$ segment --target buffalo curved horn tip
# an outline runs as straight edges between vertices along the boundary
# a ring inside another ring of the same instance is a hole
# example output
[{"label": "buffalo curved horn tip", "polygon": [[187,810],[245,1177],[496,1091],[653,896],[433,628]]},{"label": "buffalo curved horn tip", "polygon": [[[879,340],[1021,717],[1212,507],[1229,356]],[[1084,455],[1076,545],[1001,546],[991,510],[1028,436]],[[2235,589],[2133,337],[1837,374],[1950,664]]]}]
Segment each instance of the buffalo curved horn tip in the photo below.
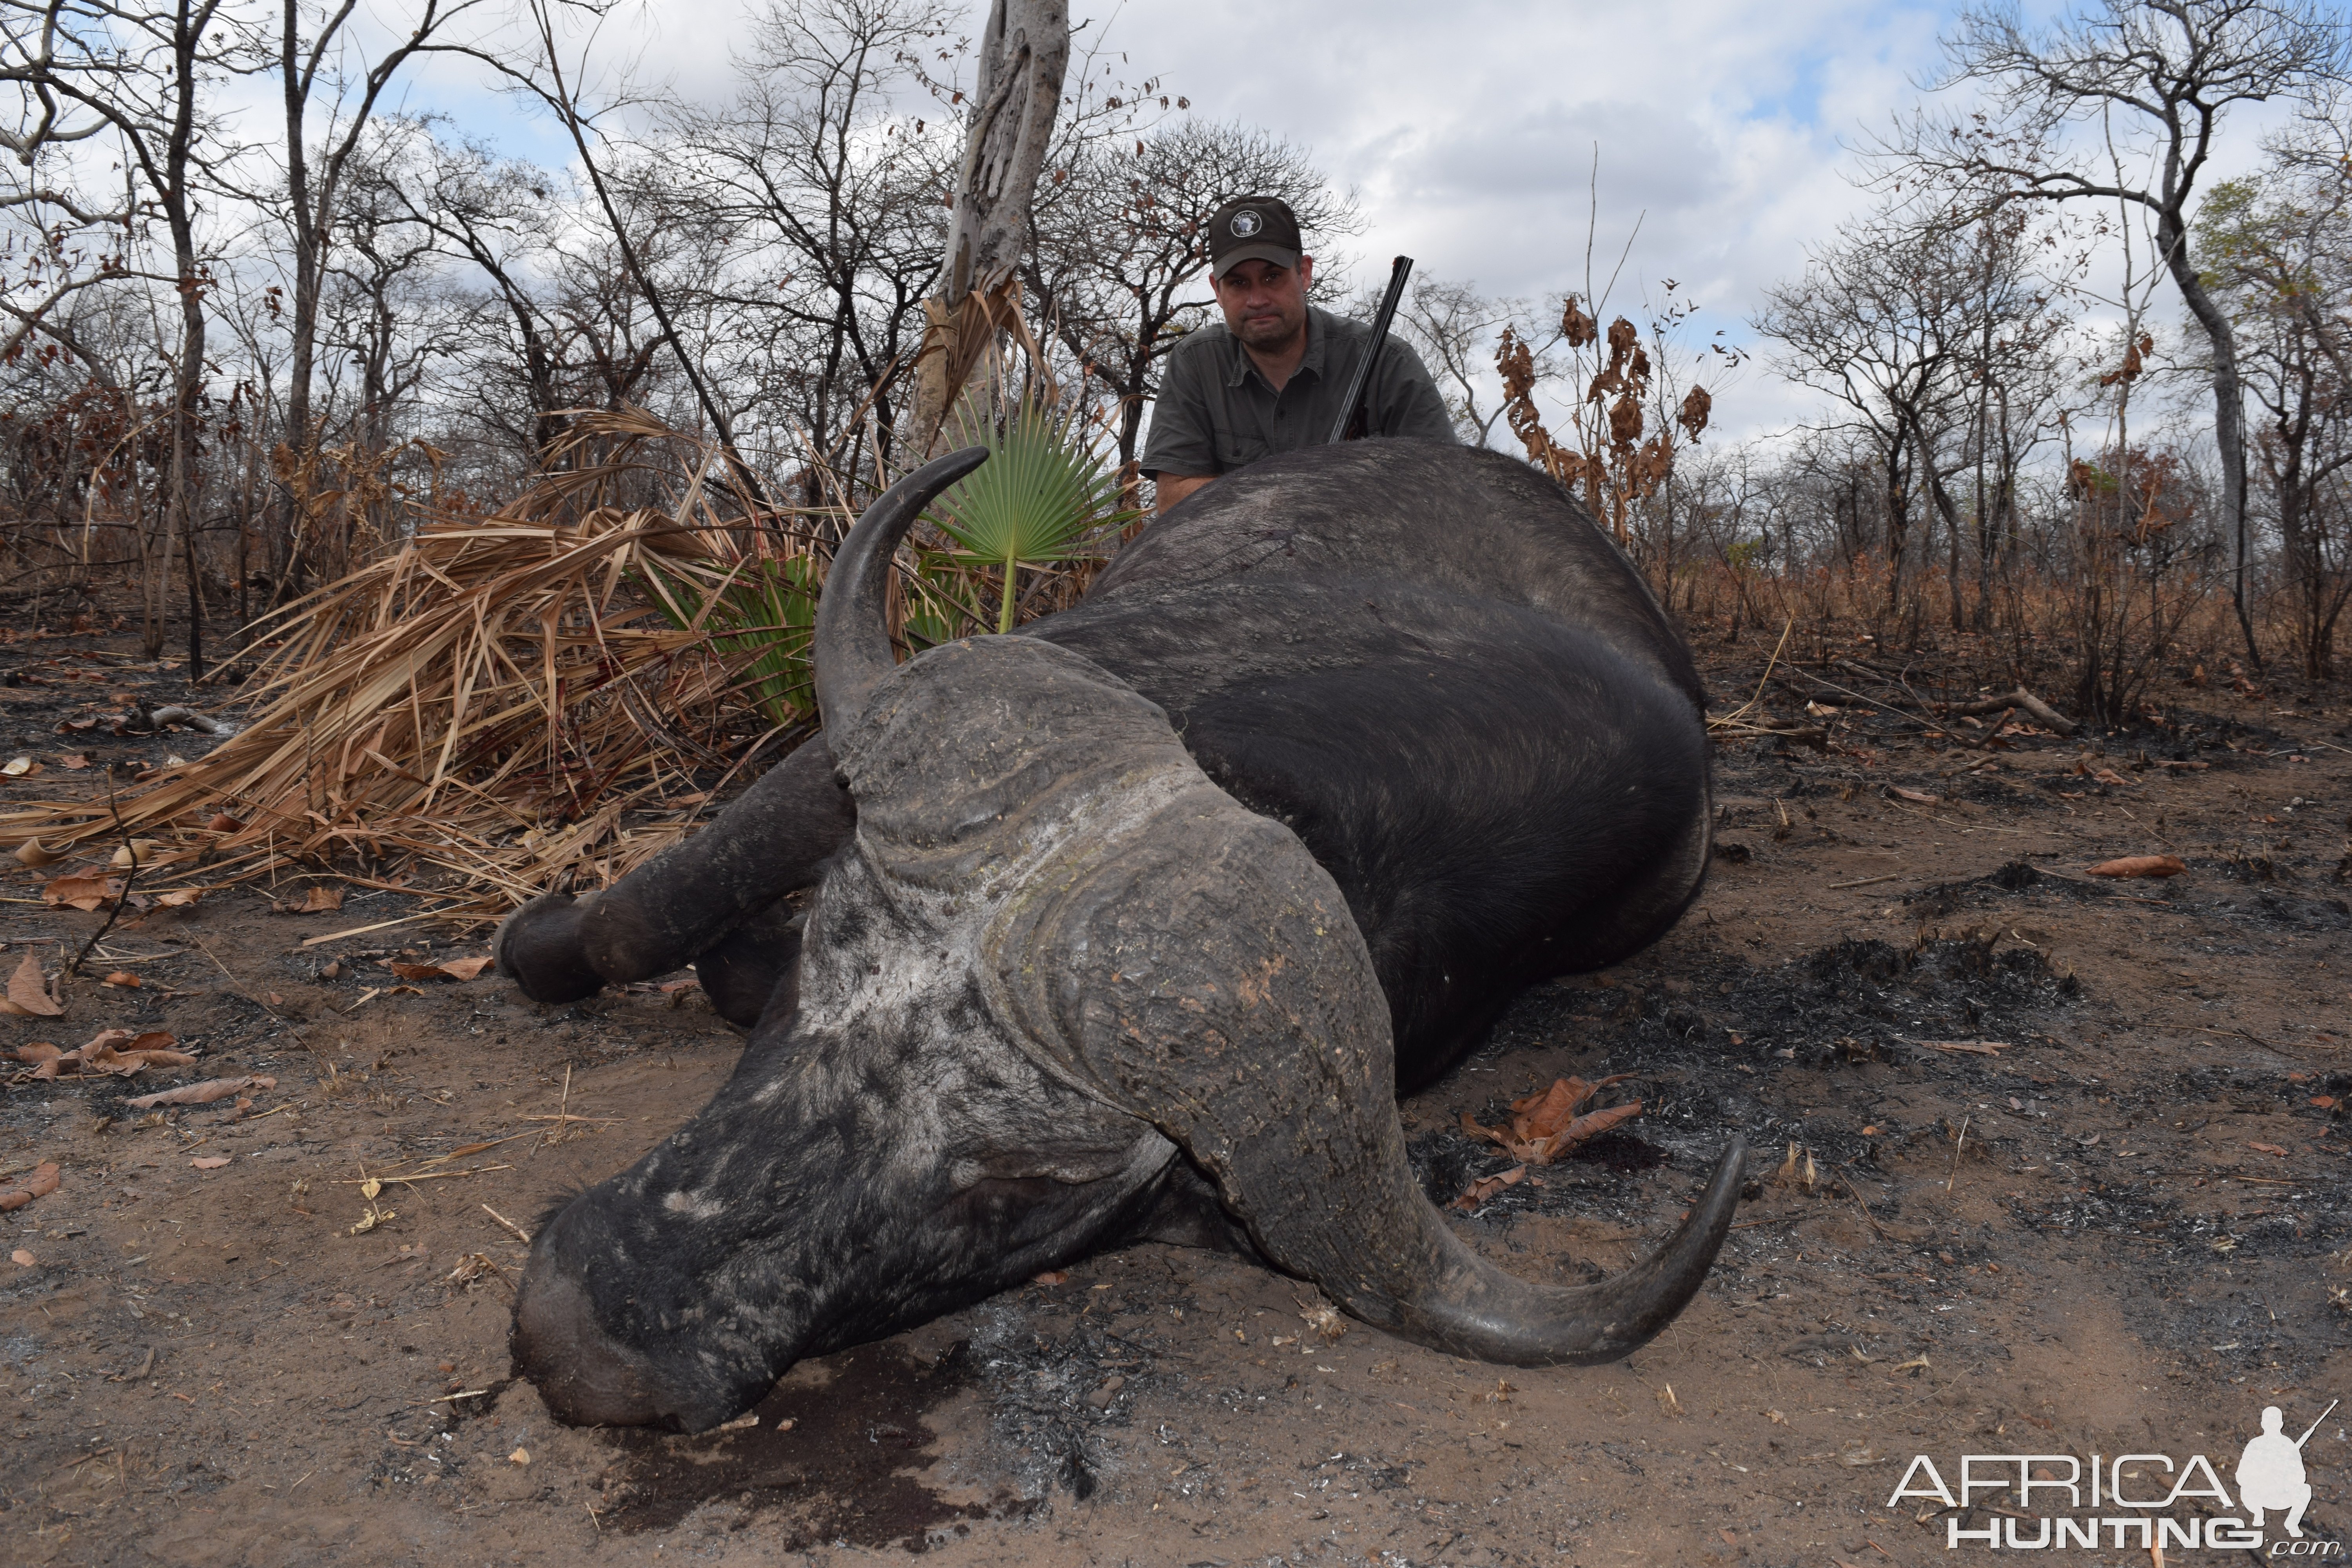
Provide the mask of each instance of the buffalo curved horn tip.
[{"label": "buffalo curved horn tip", "polygon": [[985,447],[973,447],[945,455],[904,476],[866,508],[837,550],[818,602],[814,636],[814,681],[822,720],[832,730],[847,725],[862,713],[876,687],[893,671],[896,662],[887,627],[885,596],[889,559],[923,510],[942,491],[989,459]]},{"label": "buffalo curved horn tip", "polygon": [[1399,1302],[1394,1322],[1410,1337],[1464,1356],[1514,1365],[1594,1364],[1621,1359],[1649,1342],[1677,1316],[1700,1289],[1728,1232],[1745,1175],[1746,1142],[1734,1136],[1717,1160],[1706,1188],[1664,1245],[1627,1269],[1591,1285],[1570,1288],[1538,1286],[1518,1279],[1465,1250],[1453,1253],[1461,1262],[1442,1283]]}]

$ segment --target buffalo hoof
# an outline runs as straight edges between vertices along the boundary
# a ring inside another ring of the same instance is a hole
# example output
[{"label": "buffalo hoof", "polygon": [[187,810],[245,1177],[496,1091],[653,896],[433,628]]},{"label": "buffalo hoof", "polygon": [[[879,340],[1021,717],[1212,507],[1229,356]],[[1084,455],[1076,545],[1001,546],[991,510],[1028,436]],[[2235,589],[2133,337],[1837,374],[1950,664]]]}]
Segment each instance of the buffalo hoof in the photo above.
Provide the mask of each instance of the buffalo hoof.
[{"label": "buffalo hoof", "polygon": [[596,894],[575,897],[567,893],[551,893],[531,900],[505,918],[494,934],[492,947],[497,969],[533,1001],[548,1004],[567,1003],[593,995],[604,987],[606,980],[588,963],[579,926]]}]

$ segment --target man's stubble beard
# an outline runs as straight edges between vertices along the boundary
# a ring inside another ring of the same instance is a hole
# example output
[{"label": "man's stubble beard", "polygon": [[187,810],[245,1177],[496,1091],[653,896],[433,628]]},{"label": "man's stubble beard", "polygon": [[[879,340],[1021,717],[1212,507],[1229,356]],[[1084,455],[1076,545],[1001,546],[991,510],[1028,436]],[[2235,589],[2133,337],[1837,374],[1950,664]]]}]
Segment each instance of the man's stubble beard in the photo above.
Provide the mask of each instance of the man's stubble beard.
[{"label": "man's stubble beard", "polygon": [[1297,320],[1276,325],[1259,326],[1244,318],[1240,325],[1233,329],[1235,337],[1246,347],[1263,353],[1278,352],[1287,348],[1303,334],[1307,323],[1303,309]]}]

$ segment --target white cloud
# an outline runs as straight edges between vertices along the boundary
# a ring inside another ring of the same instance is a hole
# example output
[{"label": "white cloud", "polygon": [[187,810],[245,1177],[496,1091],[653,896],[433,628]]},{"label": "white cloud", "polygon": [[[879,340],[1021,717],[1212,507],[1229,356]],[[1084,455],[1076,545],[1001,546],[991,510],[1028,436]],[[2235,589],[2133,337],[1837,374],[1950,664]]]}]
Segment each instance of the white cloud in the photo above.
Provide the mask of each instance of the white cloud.
[{"label": "white cloud", "polygon": [[[1399,251],[1415,256],[1424,275],[1475,281],[1489,293],[1537,297],[1583,285],[1588,228],[1600,283],[1639,224],[1612,310],[1636,308],[1667,277],[1705,308],[1691,335],[1742,342],[1767,286],[1802,269],[1805,252],[1870,200],[1852,184],[1850,146],[1920,101],[1919,81],[1937,72],[1950,6],[1847,0],[1789,0],[1774,5],[1677,0],[1641,5],[1528,5],[1524,0],[1459,0],[1441,7],[1396,0],[1192,0],[1077,13],[1080,48],[1097,43],[1128,80],[1153,75],[1202,116],[1257,124],[1307,149],[1337,185],[1359,192],[1367,229],[1337,260],[1360,283]],[[646,0],[571,41],[603,81],[661,82],[691,98],[723,98],[751,11],[741,0]],[[478,73],[453,62],[420,73],[410,92],[516,155],[563,162],[570,151],[558,129],[513,100],[484,93]],[[1717,405],[1721,430],[1731,437],[1784,428],[1819,405],[1768,373],[1748,372]],[[2248,161],[2255,136],[2234,126],[2231,166]],[[978,35],[986,6],[974,5],[963,30]]]}]

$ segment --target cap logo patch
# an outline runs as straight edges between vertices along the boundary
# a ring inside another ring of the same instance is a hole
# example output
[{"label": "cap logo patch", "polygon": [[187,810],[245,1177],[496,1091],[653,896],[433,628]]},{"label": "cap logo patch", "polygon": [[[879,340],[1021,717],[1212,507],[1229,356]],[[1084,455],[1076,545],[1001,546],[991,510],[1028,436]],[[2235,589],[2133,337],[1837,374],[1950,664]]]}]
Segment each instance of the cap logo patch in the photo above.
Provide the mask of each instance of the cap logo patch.
[{"label": "cap logo patch", "polygon": [[1229,230],[1236,237],[1246,239],[1257,234],[1263,226],[1263,220],[1257,212],[1245,209],[1233,216],[1229,223]]}]

